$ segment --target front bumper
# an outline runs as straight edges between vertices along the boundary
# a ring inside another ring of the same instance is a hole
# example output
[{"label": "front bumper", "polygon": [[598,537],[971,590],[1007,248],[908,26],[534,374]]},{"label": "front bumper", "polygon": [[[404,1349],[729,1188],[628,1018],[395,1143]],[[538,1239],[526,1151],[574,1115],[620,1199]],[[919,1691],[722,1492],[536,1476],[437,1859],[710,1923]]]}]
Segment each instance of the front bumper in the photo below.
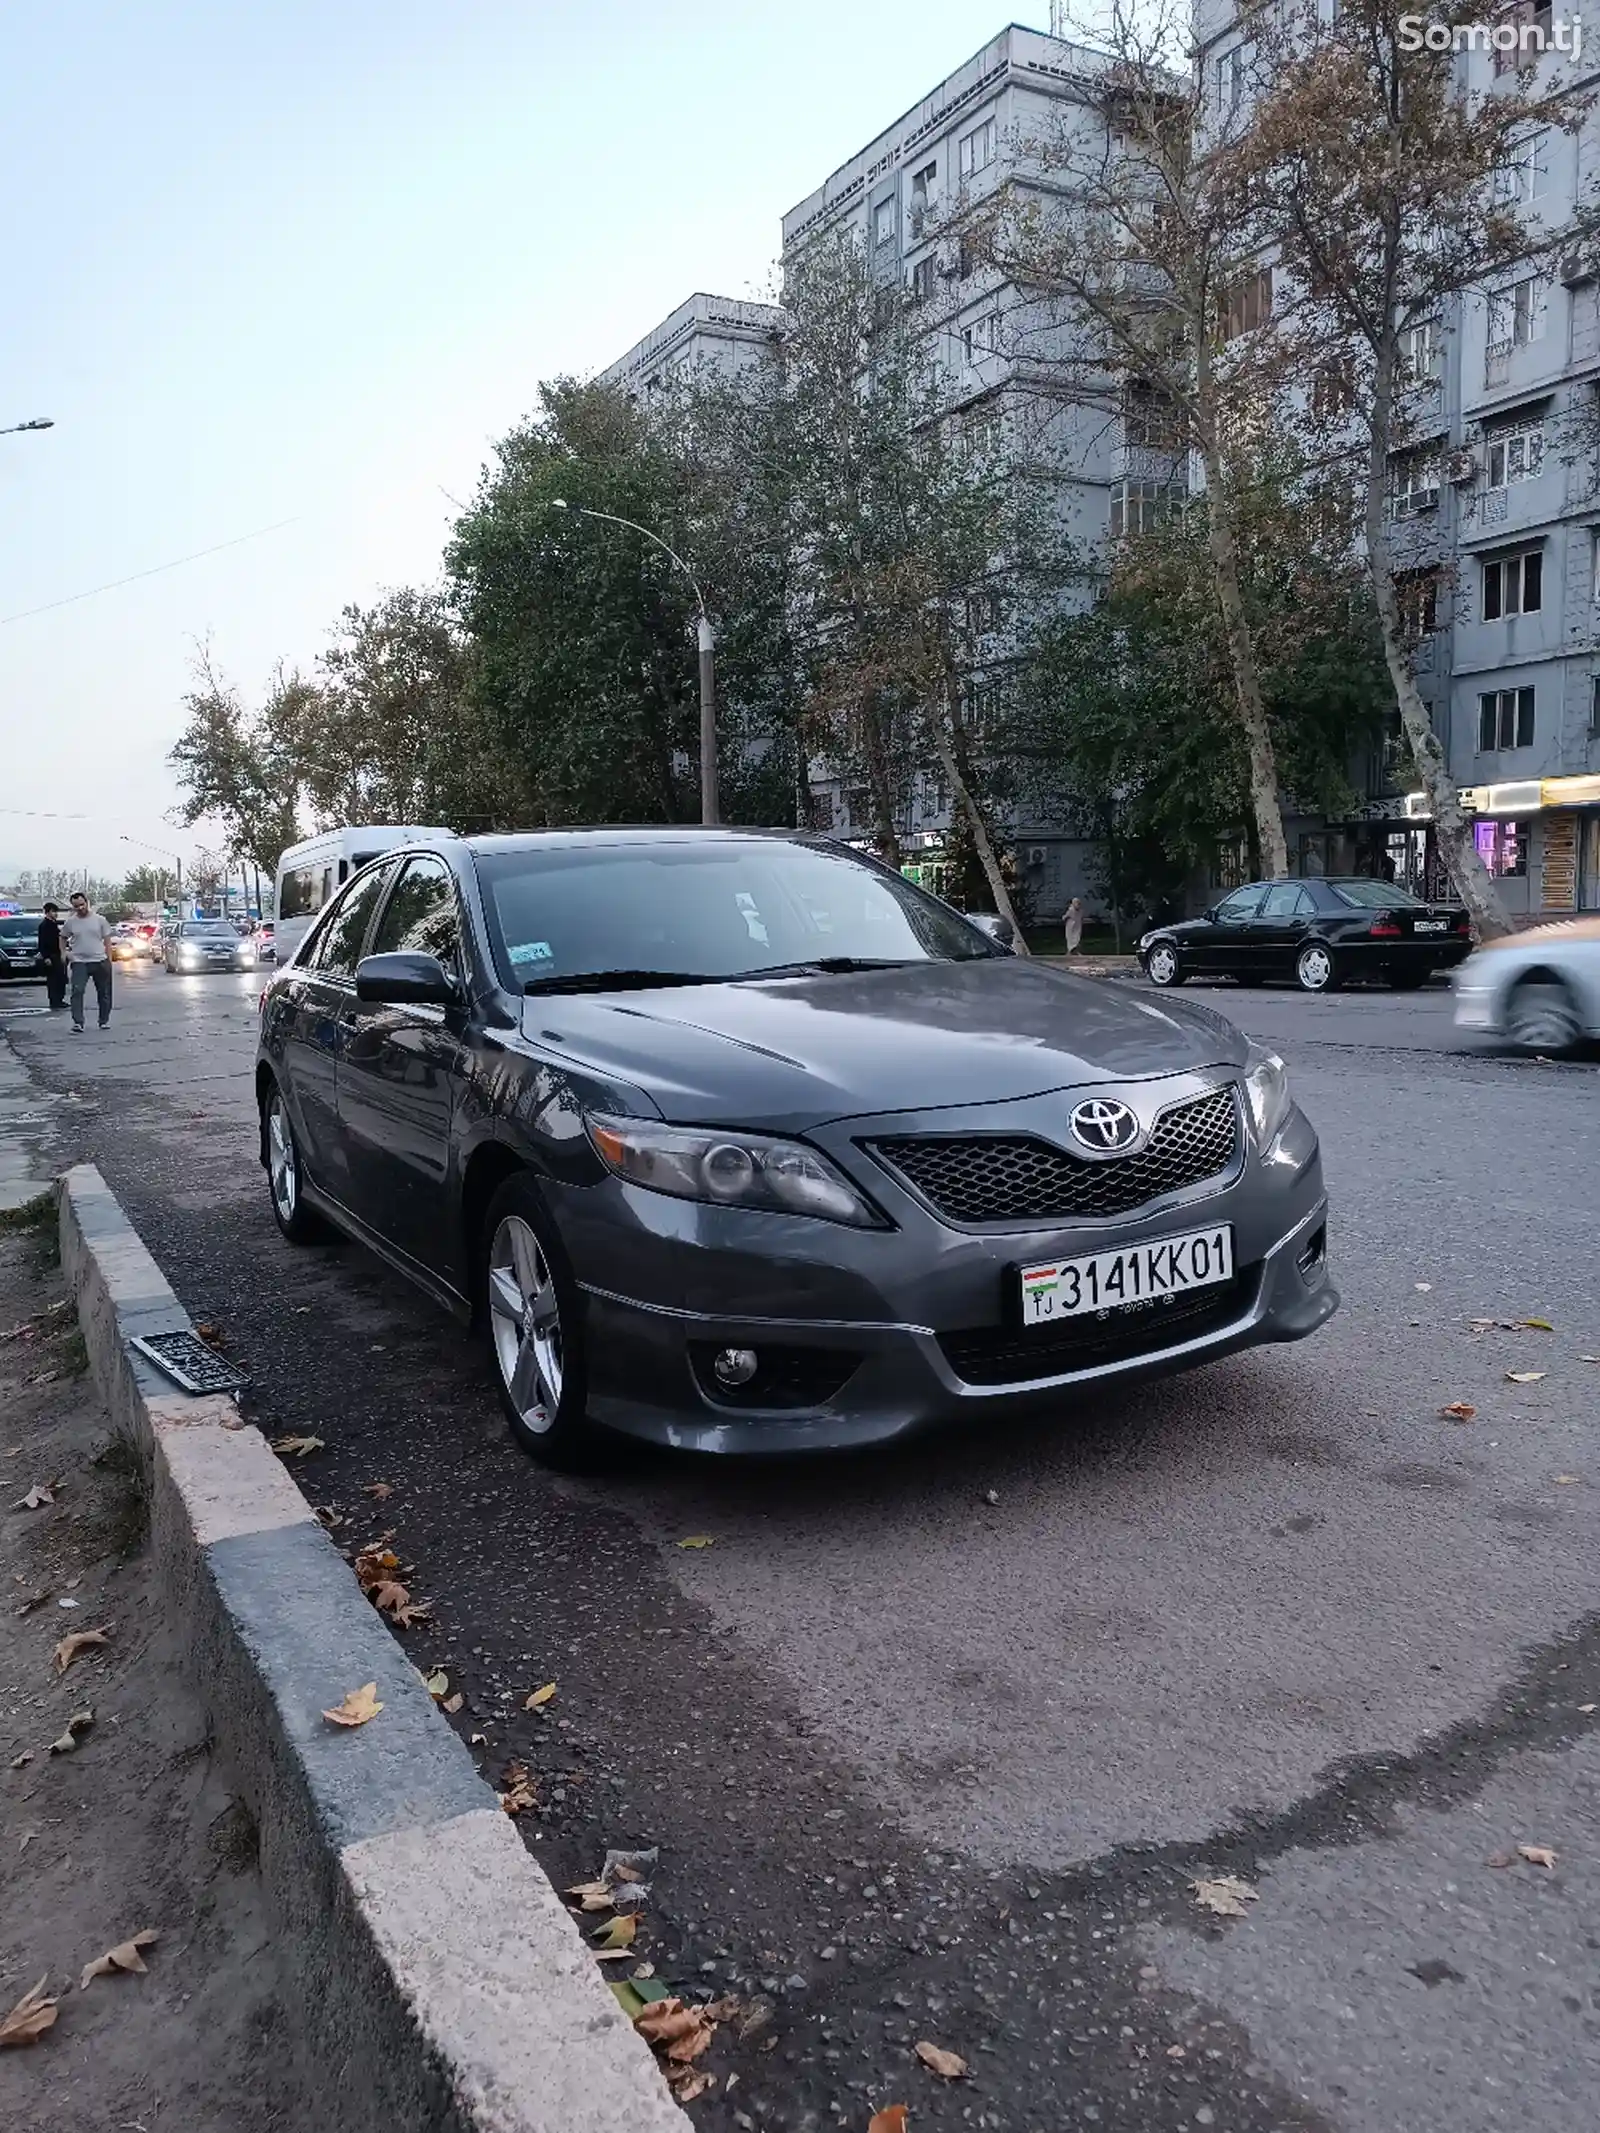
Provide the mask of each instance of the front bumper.
[{"label": "front bumper", "polygon": [[[1296,1109],[1264,1158],[1250,1148],[1236,1176],[1113,1220],[1013,1229],[956,1230],[909,1196],[874,1178],[873,1191],[900,1226],[873,1232],[670,1199],[614,1180],[591,1187],[546,1186],[584,1294],[590,1415],[605,1427],[680,1449],[746,1454],[838,1449],[882,1443],[945,1425],[1001,1415],[1066,1416],[1104,1384],[1178,1371],[1257,1344],[1302,1339],[1327,1321],[1339,1304],[1326,1264],[1326,1204],[1315,1132]],[[1122,1247],[1225,1221],[1233,1224],[1238,1282],[1212,1306],[1203,1290],[1165,1326],[1151,1313],[1130,1337],[1117,1312],[1097,1321],[1083,1348],[1066,1355],[1057,1340],[1023,1332],[1010,1320],[1016,1265]],[[716,1388],[707,1363],[723,1347],[781,1358],[785,1404],[745,1404]]]}]

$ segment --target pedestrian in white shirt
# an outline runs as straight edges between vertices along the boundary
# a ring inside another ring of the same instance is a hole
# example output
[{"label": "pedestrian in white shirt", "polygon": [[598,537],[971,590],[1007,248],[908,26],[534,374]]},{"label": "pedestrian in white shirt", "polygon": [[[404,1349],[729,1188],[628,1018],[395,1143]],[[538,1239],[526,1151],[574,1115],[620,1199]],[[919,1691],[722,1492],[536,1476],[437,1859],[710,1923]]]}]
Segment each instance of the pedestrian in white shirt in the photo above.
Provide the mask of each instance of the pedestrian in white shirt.
[{"label": "pedestrian in white shirt", "polygon": [[73,1032],[80,1033],[84,1030],[84,1003],[87,986],[93,982],[98,1008],[98,1027],[107,1027],[112,1007],[112,972],[110,954],[111,927],[102,915],[92,910],[86,894],[77,891],[71,896],[71,914],[61,922],[61,932],[70,970],[70,1001]]}]

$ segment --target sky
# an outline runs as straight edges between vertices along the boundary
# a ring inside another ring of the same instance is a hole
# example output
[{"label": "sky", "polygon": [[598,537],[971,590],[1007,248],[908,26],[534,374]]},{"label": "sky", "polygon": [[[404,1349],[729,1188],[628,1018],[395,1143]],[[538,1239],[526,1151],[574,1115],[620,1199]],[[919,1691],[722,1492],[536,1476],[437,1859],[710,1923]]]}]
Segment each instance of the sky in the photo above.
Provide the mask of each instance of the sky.
[{"label": "sky", "polygon": [[0,883],[27,866],[79,866],[114,878],[157,850],[188,856],[203,834],[174,827],[177,790],[166,763],[198,647],[254,702],[277,664],[309,666],[342,607],[394,585],[434,581],[457,499],[469,499],[494,441],[532,410],[540,379],[602,369],[694,291],[767,295],[784,213],[1012,19],[1045,28],[1048,0],[1009,9],[980,0],[805,0],[804,6],[626,0],[276,0],[276,4],[3,0],[0,150],[4,324],[0,329],[0,426],[48,415],[53,430],[0,437]]}]

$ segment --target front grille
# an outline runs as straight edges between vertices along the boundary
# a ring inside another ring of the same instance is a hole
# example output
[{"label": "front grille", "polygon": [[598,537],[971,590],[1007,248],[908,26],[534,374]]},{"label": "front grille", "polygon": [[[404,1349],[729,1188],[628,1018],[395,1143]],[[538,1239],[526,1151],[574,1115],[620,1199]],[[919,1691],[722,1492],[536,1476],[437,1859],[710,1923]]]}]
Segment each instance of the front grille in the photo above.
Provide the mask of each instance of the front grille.
[{"label": "front grille", "polygon": [[1173,1107],[1161,1117],[1146,1144],[1134,1154],[1096,1161],[1083,1159],[1033,1136],[959,1136],[893,1139],[875,1143],[876,1152],[908,1179],[943,1218],[963,1224],[1107,1217],[1130,1212],[1155,1199],[1222,1174],[1236,1161],[1239,1145],[1239,1113],[1233,1090],[1226,1087]]},{"label": "front grille", "polygon": [[1043,1328],[998,1327],[939,1335],[940,1345],[953,1371],[968,1384],[994,1386],[1052,1377],[1131,1360],[1223,1328],[1247,1313],[1259,1285],[1260,1267],[1238,1270],[1230,1281],[1173,1298],[1124,1306],[1104,1314],[1088,1314]]}]

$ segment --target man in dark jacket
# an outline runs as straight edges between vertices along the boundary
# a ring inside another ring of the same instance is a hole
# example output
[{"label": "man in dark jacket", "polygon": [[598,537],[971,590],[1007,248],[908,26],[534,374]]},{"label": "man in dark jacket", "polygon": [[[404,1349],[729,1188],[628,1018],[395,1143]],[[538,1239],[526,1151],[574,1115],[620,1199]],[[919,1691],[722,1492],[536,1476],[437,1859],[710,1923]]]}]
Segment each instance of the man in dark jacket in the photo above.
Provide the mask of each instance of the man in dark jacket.
[{"label": "man in dark jacket", "polygon": [[61,1011],[65,1005],[68,976],[64,954],[58,906],[48,900],[43,907],[43,915],[38,931],[38,948],[47,965],[46,977],[48,1003],[50,1011]]}]

